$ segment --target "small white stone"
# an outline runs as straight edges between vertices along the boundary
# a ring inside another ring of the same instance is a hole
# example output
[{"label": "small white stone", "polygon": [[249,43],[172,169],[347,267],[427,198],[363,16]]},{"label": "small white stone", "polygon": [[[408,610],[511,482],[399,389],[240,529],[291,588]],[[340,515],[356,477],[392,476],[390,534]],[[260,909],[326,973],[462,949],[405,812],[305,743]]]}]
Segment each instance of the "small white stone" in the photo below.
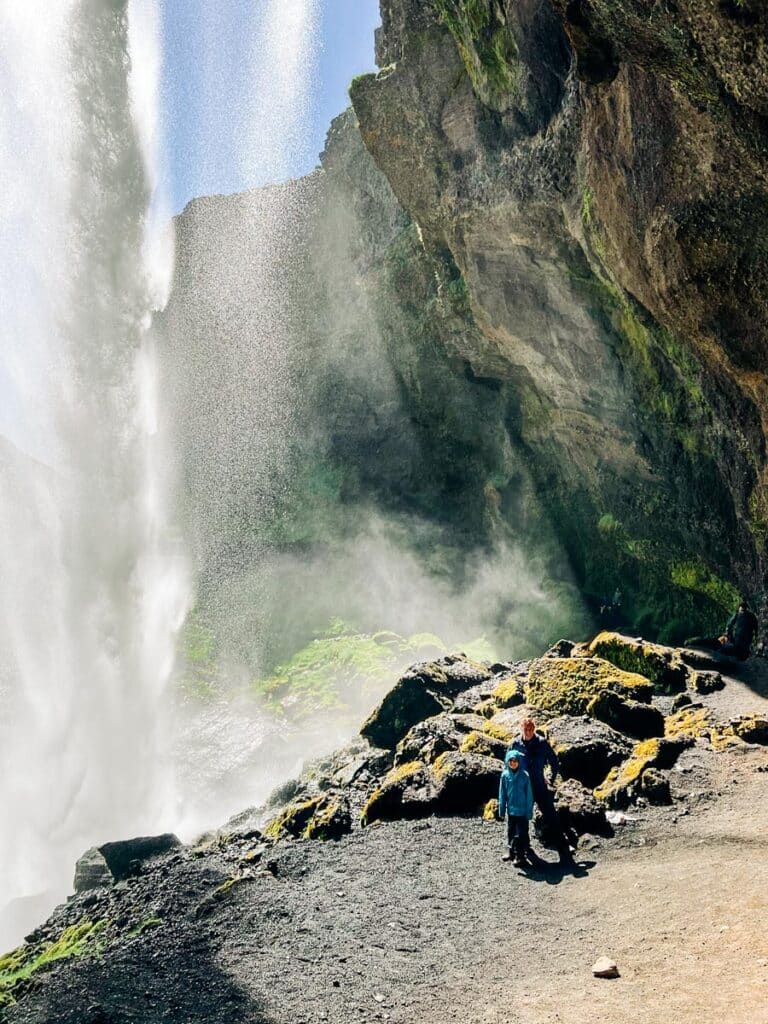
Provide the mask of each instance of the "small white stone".
[{"label": "small white stone", "polygon": [[592,968],[592,972],[595,977],[602,978],[616,978],[620,976],[616,962],[607,957],[603,956],[596,961]]}]

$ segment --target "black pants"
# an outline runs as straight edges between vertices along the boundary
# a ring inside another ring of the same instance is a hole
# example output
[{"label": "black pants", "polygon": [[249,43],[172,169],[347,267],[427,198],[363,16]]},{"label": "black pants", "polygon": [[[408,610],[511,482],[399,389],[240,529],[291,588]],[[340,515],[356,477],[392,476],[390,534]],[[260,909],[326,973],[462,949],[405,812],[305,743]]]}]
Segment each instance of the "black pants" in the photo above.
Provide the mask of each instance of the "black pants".
[{"label": "black pants", "polygon": [[570,847],[567,839],[562,830],[554,801],[554,796],[551,790],[545,786],[544,788],[536,787],[533,792],[534,800],[541,814],[541,820],[540,833],[542,840],[555,846],[561,856],[570,857]]},{"label": "black pants", "polygon": [[530,848],[528,820],[525,816],[517,815],[508,815],[507,824],[507,829],[508,845],[514,857],[518,858],[524,856]]}]

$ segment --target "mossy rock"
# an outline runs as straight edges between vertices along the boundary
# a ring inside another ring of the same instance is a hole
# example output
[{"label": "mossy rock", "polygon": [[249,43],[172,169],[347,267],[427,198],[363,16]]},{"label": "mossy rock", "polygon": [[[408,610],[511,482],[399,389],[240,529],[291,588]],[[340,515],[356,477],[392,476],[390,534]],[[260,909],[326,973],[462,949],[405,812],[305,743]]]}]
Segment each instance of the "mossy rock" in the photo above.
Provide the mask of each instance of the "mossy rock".
[{"label": "mossy rock", "polygon": [[613,808],[624,808],[636,800],[641,791],[641,780],[646,770],[652,768],[671,768],[679,755],[688,744],[685,739],[676,739],[650,738],[636,745],[630,758],[621,766],[612,768],[604,782],[594,790],[594,798]]},{"label": "mossy rock", "polygon": [[351,813],[346,798],[322,795],[297,803],[291,804],[267,824],[264,830],[265,837],[275,840],[286,838],[324,839],[337,839],[351,830]]},{"label": "mossy rock", "polygon": [[665,722],[664,715],[652,705],[622,697],[614,691],[606,689],[590,701],[587,710],[591,717],[598,719],[617,731],[639,739],[646,739],[656,736],[663,736],[665,731]]},{"label": "mossy rock", "polygon": [[452,709],[454,700],[457,695],[477,683],[490,679],[490,671],[482,665],[455,656],[417,665],[407,671],[385,697],[361,728],[360,733],[375,746],[392,751],[397,745],[417,723]]},{"label": "mossy rock", "polygon": [[649,702],[654,688],[647,678],[639,674],[627,672],[600,658],[582,658],[540,659],[531,663],[525,694],[527,703],[555,715],[582,715],[586,713],[590,702],[603,691],[609,689],[625,697],[644,702]]},{"label": "mossy rock", "polygon": [[764,745],[768,745],[768,719],[758,715],[750,715],[741,718],[733,724],[734,734],[747,743]]},{"label": "mossy rock", "polygon": [[561,776],[564,780],[575,779],[591,790],[603,781],[611,768],[619,765],[630,755],[633,745],[627,738],[600,721],[585,717],[562,716],[546,724],[542,730],[549,740],[559,759]]},{"label": "mossy rock", "polygon": [[446,751],[459,749],[464,735],[459,729],[454,717],[446,713],[441,713],[414,725],[397,745],[395,755],[395,767],[418,760],[430,764]]},{"label": "mossy rock", "polygon": [[485,805],[498,791],[500,776],[503,769],[503,762],[495,758],[475,753],[449,752],[439,757],[432,767],[435,790],[435,811],[440,814],[457,815],[480,812]]},{"label": "mossy rock", "polygon": [[394,750],[397,745],[417,723],[448,710],[452,707],[452,699],[440,691],[439,682],[428,684],[420,677],[403,677],[385,697],[364,724],[360,731],[361,735],[377,747]]},{"label": "mossy rock", "polygon": [[642,794],[650,803],[658,805],[670,805],[672,801],[669,780],[658,768],[648,767],[641,776],[640,787]]},{"label": "mossy rock", "polygon": [[375,821],[420,818],[433,814],[456,815],[479,812],[498,791],[499,780],[503,765],[501,761],[481,754],[451,751],[441,754],[431,766],[417,760],[392,770],[366,802],[362,816],[363,824],[370,824]]},{"label": "mossy rock", "polygon": [[317,807],[304,832],[304,838],[326,841],[339,839],[350,832],[352,827],[352,821],[349,803],[345,797],[328,799],[324,804]]},{"label": "mossy rock", "polygon": [[638,639],[629,638],[613,632],[601,632],[589,645],[590,654],[606,660],[622,670],[644,676],[652,682],[657,693],[676,693],[685,689],[689,671],[676,649]]},{"label": "mossy rock", "polygon": [[574,777],[560,782],[555,793],[555,805],[561,827],[568,838],[578,837],[585,834],[610,835],[611,831],[606,818],[604,806],[598,802],[593,793]]},{"label": "mossy rock", "polygon": [[488,756],[503,761],[504,756],[508,745],[506,741],[480,731],[473,731],[465,737],[459,749],[463,753],[476,753],[484,756]]},{"label": "mossy rock", "polygon": [[497,798],[493,798],[487,802],[483,810],[483,820],[486,821],[494,822],[498,820],[499,803]]},{"label": "mossy rock", "polygon": [[517,706],[525,702],[524,691],[523,685],[518,677],[512,676],[500,681],[492,692],[490,700],[495,704],[496,708],[500,710]]},{"label": "mossy rock", "polygon": [[665,737],[670,738],[686,738],[690,740],[707,737],[714,721],[714,716],[711,710],[698,704],[691,704],[668,716],[665,721]]},{"label": "mossy rock", "polygon": [[390,771],[379,787],[375,789],[366,802],[362,814],[362,824],[366,825],[382,820],[397,820],[405,818],[416,818],[429,815],[432,811],[435,793],[429,767],[421,761],[414,761],[399,766]]}]

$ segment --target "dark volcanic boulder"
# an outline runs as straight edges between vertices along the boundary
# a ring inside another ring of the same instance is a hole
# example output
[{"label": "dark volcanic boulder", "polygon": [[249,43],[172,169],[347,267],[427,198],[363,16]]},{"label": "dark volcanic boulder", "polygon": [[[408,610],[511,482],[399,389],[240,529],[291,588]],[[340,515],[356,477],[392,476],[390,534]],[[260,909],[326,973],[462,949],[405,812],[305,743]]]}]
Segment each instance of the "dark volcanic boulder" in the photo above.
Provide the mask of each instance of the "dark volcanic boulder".
[{"label": "dark volcanic boulder", "polygon": [[625,698],[610,690],[605,690],[589,703],[587,710],[591,716],[602,721],[618,731],[639,739],[646,739],[656,736],[664,736],[665,722],[662,712],[651,705]]},{"label": "dark volcanic boulder", "polygon": [[640,789],[643,796],[652,804],[667,805],[672,803],[669,780],[661,771],[653,767],[649,767],[641,774]]},{"label": "dark volcanic boulder", "polygon": [[128,878],[138,873],[143,863],[173,851],[182,845],[179,839],[173,834],[164,834],[153,837],[140,837],[128,840],[111,842],[95,847],[88,851],[78,860],[75,871],[74,888],[76,892],[108,884]]},{"label": "dark volcanic boulder", "polygon": [[453,657],[414,666],[402,677],[374,711],[360,730],[362,736],[378,747],[392,749],[403,739],[411,728],[419,722],[453,708],[453,700],[459,693],[490,678],[490,671],[482,666],[469,661]]},{"label": "dark volcanic boulder", "polygon": [[392,770],[370,797],[363,811],[363,824],[370,824],[375,821],[426,817],[432,814],[456,814],[481,813],[487,802],[497,795],[500,776],[503,766],[501,761],[481,754],[452,751],[443,754],[431,765],[416,761],[402,765]]},{"label": "dark volcanic boulder", "polygon": [[298,838],[327,840],[336,839],[351,831],[351,811],[346,797],[338,795],[323,795],[289,805],[264,828],[264,836],[274,840],[285,838]]},{"label": "dark volcanic boulder", "polygon": [[445,712],[427,719],[414,725],[397,745],[395,756],[395,766],[418,760],[427,763],[432,763],[443,753],[450,750],[458,750],[465,735],[458,727],[454,717]]},{"label": "dark volcanic boulder", "polygon": [[603,781],[611,768],[621,763],[628,757],[632,749],[632,742],[601,721],[585,716],[580,717],[562,716],[548,723],[543,729],[552,744],[560,763],[560,773],[564,780],[574,779],[591,789]]},{"label": "dark volcanic boulder", "polygon": [[441,755],[431,768],[435,786],[435,809],[437,813],[452,814],[480,813],[487,802],[498,794],[500,776],[504,766],[500,760],[476,753],[449,752]]},{"label": "dark volcanic boulder", "polygon": [[604,807],[597,801],[592,792],[574,778],[563,781],[558,785],[555,797],[555,803],[561,827],[567,836],[580,836],[588,833],[598,835],[611,835],[611,830],[606,818]]}]

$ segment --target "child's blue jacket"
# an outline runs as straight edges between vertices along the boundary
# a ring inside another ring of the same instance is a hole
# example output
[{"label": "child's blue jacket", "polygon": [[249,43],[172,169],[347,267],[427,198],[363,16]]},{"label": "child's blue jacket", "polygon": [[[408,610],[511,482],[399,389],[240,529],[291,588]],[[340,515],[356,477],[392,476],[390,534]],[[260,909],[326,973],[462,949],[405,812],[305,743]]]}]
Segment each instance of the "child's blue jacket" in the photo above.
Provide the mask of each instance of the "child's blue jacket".
[{"label": "child's blue jacket", "polygon": [[[521,752],[515,751],[520,765],[514,772],[506,765],[501,775],[499,790],[499,815],[502,819],[506,812],[511,816],[524,816],[527,820],[531,820],[533,813],[533,794],[529,776],[523,767],[524,756]],[[510,750],[507,754],[507,762],[512,752]]]}]

